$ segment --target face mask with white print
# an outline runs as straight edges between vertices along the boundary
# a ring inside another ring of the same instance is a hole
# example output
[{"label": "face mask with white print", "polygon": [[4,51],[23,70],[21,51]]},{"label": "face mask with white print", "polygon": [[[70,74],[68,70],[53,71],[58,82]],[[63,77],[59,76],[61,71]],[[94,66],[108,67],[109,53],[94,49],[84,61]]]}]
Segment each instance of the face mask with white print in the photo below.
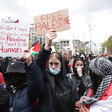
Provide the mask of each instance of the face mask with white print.
[{"label": "face mask with white print", "polygon": [[50,72],[54,75],[58,75],[60,73],[61,69],[62,68],[58,68],[54,70],[53,69],[49,67]]}]

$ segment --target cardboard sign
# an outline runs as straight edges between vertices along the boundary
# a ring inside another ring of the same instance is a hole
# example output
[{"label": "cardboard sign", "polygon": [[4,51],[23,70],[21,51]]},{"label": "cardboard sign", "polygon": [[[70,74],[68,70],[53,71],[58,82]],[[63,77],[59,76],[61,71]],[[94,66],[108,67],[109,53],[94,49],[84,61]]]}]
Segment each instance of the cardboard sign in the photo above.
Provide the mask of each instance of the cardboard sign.
[{"label": "cardboard sign", "polygon": [[22,56],[25,49],[28,49],[29,37],[29,29],[30,25],[26,24],[14,23],[0,23],[0,56],[6,57],[7,56]]},{"label": "cardboard sign", "polygon": [[47,31],[51,29],[56,29],[57,32],[62,31],[69,29],[70,29],[70,22],[68,13],[68,9],[63,9],[65,10],[60,10],[60,11],[44,15],[39,16],[35,16],[34,18],[35,30],[35,34],[37,35],[46,34]]}]

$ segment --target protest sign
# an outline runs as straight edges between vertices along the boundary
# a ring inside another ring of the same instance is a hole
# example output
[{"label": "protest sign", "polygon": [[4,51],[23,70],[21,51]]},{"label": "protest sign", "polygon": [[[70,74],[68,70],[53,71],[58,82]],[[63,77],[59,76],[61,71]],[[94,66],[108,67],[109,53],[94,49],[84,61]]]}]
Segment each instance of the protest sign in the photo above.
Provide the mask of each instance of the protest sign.
[{"label": "protest sign", "polygon": [[0,56],[6,57],[7,56],[22,56],[25,49],[28,49],[29,37],[29,27],[31,27],[27,24],[13,23],[0,23]]},{"label": "protest sign", "polygon": [[35,30],[35,34],[37,35],[46,34],[47,31],[51,29],[56,29],[57,32],[62,31],[69,29],[70,29],[70,22],[68,13],[68,9],[63,9],[65,10],[61,10],[53,13],[43,15],[37,16],[34,17]]}]

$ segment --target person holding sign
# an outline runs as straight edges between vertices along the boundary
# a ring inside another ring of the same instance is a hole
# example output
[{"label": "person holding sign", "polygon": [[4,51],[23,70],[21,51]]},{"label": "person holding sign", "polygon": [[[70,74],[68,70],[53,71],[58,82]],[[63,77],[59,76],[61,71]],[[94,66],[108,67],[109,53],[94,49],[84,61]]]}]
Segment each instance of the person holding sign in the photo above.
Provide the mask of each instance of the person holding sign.
[{"label": "person holding sign", "polygon": [[[55,39],[57,35],[56,34],[56,30],[49,30],[47,33],[45,38],[47,38],[47,42],[41,49],[36,60],[39,62],[40,63],[38,63],[42,70],[44,75],[44,84],[45,86],[43,94],[39,97],[38,104],[38,112],[75,112],[75,102],[78,101],[78,94],[76,90],[76,83],[66,76],[66,71],[63,58],[62,57],[60,53],[56,52],[51,53],[51,46],[53,39]],[[48,67],[46,70],[46,63],[48,60]]]},{"label": "person holding sign", "polygon": [[34,102],[40,95],[43,91],[44,85],[43,80],[43,76],[42,71],[41,71],[39,66],[38,66],[37,62],[35,62],[32,58],[31,54],[29,50],[25,50],[25,52],[23,56],[23,58],[25,62],[25,65],[23,62],[17,61],[11,61],[8,65],[7,71],[3,74],[6,85],[6,89],[8,90],[10,102],[10,109],[9,107],[10,112],[36,112],[35,105],[34,107]]}]

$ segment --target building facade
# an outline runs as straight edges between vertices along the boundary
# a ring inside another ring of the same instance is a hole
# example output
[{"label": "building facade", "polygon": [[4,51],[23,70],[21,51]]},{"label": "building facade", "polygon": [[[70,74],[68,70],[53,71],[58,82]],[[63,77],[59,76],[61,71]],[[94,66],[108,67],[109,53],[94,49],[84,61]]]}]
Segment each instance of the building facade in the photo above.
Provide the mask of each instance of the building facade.
[{"label": "building facade", "polygon": [[56,52],[57,51],[60,52],[58,51],[63,51],[64,48],[67,47],[69,48],[70,46],[70,41],[68,40],[58,40],[60,41],[53,42],[53,46],[56,48]]},{"label": "building facade", "polygon": [[32,44],[39,40],[39,41],[41,45],[45,43],[45,35],[44,34],[42,35],[35,35],[35,31],[34,24],[30,24],[29,38],[29,42],[30,40],[29,45],[31,49]]}]

